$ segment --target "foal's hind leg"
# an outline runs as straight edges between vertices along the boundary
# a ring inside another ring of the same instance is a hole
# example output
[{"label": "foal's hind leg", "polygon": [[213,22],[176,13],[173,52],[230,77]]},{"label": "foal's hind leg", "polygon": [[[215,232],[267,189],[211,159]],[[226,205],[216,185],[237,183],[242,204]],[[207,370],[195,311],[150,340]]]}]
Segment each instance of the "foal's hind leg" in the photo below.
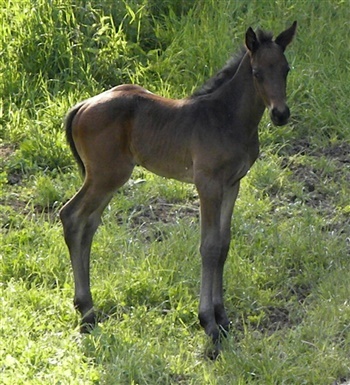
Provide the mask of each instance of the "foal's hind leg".
[{"label": "foal's hind leg", "polygon": [[74,305],[79,310],[82,315],[82,332],[85,332],[95,324],[95,317],[90,289],[90,252],[93,237],[100,222],[100,217],[103,210],[110,200],[112,196],[111,192],[103,194],[97,194],[92,185],[86,183],[81,189],[61,210],[60,215],[64,229],[65,240],[69,250],[74,277],[75,287]]},{"label": "foal's hind leg", "polygon": [[93,308],[93,303],[90,288],[90,255],[92,240],[99,224],[102,212],[112,197],[114,191],[125,183],[130,176],[133,167],[131,165],[123,169],[123,173],[114,173],[109,176],[104,174],[102,179],[97,177],[93,179],[87,177],[82,189],[61,209],[60,215],[64,229],[65,238],[70,254],[73,271],[75,286],[75,291],[74,302],[75,306],[80,312],[82,316],[82,326],[81,331],[86,332],[90,330],[96,322],[96,318]]}]

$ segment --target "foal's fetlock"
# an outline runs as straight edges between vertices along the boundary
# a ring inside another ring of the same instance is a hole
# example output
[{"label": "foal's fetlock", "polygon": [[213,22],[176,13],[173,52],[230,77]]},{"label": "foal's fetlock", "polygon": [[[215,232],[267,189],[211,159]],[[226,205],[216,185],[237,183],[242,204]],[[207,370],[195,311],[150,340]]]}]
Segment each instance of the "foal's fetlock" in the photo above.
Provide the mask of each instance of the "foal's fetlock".
[{"label": "foal's fetlock", "polygon": [[218,341],[219,341],[220,333],[216,323],[211,317],[208,317],[208,314],[203,313],[199,313],[198,317],[200,324],[205,331],[206,335],[210,337],[214,344]]},{"label": "foal's fetlock", "polygon": [[214,345],[215,345],[220,342],[220,333],[219,329],[216,324],[207,324],[206,326],[201,323],[201,325],[204,329],[207,336],[210,337],[210,338]]}]

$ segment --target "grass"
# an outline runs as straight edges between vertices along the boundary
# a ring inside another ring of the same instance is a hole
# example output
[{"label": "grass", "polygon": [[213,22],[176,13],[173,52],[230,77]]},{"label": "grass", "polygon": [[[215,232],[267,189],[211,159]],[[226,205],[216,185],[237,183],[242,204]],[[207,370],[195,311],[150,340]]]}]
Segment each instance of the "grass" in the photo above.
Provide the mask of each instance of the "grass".
[{"label": "grass", "polygon": [[[108,385],[203,384],[289,384],[341,385],[350,379],[349,233],[349,156],[350,144],[348,110],[349,84],[346,80],[350,65],[347,47],[350,15],[347,1],[318,2],[314,1],[181,1],[79,1],[0,0],[0,221],[0,295],[2,303],[0,322],[0,382],[4,384],[104,384]],[[119,191],[105,212],[93,246],[92,271],[93,293],[97,307],[108,316],[90,335],[79,335],[79,318],[72,305],[73,285],[71,268],[57,211],[79,188],[81,181],[64,138],[62,119],[67,110],[78,101],[119,83],[136,82],[164,96],[182,97],[197,88],[233,54],[243,41],[246,28],[251,25],[279,32],[294,20],[299,20],[298,36],[286,53],[292,68],[288,85],[289,104],[293,115],[290,125],[280,128],[273,127],[266,115],[261,123],[262,155],[243,182],[232,223],[233,239],[225,272],[225,296],[233,327],[219,359],[212,363],[204,358],[207,340],[197,321],[200,268],[198,198],[194,187],[154,176],[142,169],[136,169],[131,180]]]}]

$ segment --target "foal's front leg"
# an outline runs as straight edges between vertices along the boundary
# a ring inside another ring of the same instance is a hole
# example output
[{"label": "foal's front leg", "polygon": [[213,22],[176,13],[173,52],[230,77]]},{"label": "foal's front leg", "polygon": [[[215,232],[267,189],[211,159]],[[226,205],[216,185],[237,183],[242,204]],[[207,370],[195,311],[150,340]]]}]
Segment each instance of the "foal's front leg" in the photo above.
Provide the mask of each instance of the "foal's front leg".
[{"label": "foal's front leg", "polygon": [[224,267],[227,257],[230,245],[231,237],[231,223],[233,210],[239,190],[239,181],[232,186],[224,188],[222,205],[221,206],[220,227],[221,249],[219,261],[215,272],[213,290],[213,302],[216,322],[224,333],[228,331],[230,324],[224,305],[223,294],[223,277]]},{"label": "foal's front leg", "polygon": [[207,335],[211,337],[215,345],[219,346],[219,337],[220,333],[216,321],[213,299],[213,290],[215,279],[215,274],[218,267],[221,251],[220,220],[220,215],[222,199],[222,189],[220,184],[213,183],[213,180],[202,180],[196,183],[200,199],[201,213],[201,240],[200,251],[202,260],[201,277],[200,297],[199,308],[199,320]]}]

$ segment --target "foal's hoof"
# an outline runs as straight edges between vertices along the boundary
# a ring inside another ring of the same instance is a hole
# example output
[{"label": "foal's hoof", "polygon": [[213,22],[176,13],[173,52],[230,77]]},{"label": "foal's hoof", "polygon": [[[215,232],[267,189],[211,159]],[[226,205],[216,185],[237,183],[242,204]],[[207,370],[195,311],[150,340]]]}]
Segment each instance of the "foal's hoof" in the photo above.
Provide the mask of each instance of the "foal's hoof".
[{"label": "foal's hoof", "polygon": [[205,346],[204,357],[207,359],[214,361],[217,359],[220,354],[222,350],[221,343],[221,332],[220,328],[216,328],[211,334],[209,334],[210,338],[208,340],[206,348]]},{"label": "foal's hoof", "polygon": [[80,327],[80,333],[83,334],[90,334],[93,330],[95,326],[95,324],[87,323],[82,323]]},{"label": "foal's hoof", "polygon": [[215,361],[219,356],[222,350],[221,342],[222,342],[224,338],[227,338],[231,328],[232,328],[232,322],[230,322],[225,325],[218,325],[218,329],[213,333],[211,335],[211,340],[209,346],[205,350],[205,356],[206,358],[212,360],[210,361]]},{"label": "foal's hoof", "polygon": [[212,347],[207,349],[205,353],[206,358],[212,361],[215,361],[219,356],[222,350],[221,346],[220,345],[218,346],[212,346]]},{"label": "foal's hoof", "polygon": [[204,353],[204,357],[209,360],[214,361],[218,358],[222,350],[221,344],[219,341],[213,342],[215,341],[211,340],[206,347]]},{"label": "foal's hoof", "polygon": [[83,334],[90,334],[96,325],[96,318],[94,314],[89,314],[89,315],[83,318],[81,322],[80,328],[80,332]]}]

